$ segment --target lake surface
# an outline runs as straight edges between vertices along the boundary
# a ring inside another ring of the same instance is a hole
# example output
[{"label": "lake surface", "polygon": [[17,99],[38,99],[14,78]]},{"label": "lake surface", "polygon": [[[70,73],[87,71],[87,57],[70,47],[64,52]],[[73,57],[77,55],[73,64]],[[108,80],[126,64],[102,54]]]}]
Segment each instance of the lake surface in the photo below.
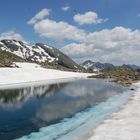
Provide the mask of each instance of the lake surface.
[{"label": "lake surface", "polygon": [[[118,85],[102,80],[78,80],[73,82],[49,85],[40,85],[18,89],[14,89],[0,90],[0,140],[8,140],[20,138],[23,139],[35,139],[47,137],[44,139],[48,140],[63,139],[69,139],[64,136],[69,135],[69,138],[76,133],[83,131],[78,128],[82,128],[85,133],[84,126],[89,124],[87,124],[88,120],[92,126],[103,119],[116,108],[120,100],[124,99],[128,96],[123,95],[127,88]],[[109,111],[109,107],[105,108],[106,105],[111,104],[112,102],[114,106]],[[78,130],[74,134],[74,130]],[[35,132],[37,133],[30,133]]]}]

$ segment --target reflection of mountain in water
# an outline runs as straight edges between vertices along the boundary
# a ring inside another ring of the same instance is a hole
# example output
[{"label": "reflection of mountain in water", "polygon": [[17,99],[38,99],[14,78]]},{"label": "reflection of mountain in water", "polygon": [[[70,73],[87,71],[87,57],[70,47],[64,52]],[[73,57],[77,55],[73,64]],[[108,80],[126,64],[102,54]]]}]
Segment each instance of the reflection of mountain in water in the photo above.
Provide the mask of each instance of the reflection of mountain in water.
[{"label": "reflection of mountain in water", "polygon": [[0,106],[2,106],[6,109],[11,110],[16,109],[21,107],[23,103],[27,101],[32,98],[40,98],[52,96],[62,87],[66,84],[55,84],[53,85],[47,85],[39,86],[35,86],[19,89],[0,90]]}]

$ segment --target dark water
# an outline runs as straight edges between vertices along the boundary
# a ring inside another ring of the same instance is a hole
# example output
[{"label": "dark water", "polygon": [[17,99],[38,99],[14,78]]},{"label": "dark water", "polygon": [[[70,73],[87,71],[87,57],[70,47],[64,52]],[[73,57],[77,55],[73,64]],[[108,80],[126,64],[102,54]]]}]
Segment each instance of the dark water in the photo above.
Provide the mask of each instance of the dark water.
[{"label": "dark water", "polygon": [[75,113],[83,111],[96,105],[102,102],[115,95],[123,93],[127,89],[121,86],[102,80],[80,80],[74,82],[57,84],[49,85],[45,85],[35,86],[24,88],[18,89],[4,90],[0,90],[0,140],[10,140],[16,138],[22,137],[22,136],[30,134],[31,132],[38,131],[42,127],[49,126],[55,124],[59,122],[65,118],[71,118]]}]

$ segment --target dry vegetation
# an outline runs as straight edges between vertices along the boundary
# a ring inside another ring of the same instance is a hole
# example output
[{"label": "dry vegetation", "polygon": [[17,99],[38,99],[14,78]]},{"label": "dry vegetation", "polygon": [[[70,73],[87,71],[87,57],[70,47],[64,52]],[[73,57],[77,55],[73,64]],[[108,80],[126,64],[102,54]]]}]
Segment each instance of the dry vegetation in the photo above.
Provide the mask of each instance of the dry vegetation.
[{"label": "dry vegetation", "polygon": [[108,72],[101,73],[98,75],[91,76],[88,78],[104,78],[102,79],[106,78],[110,78],[114,80],[111,81],[118,83],[119,84],[127,85],[131,85],[131,84],[140,80],[140,73],[137,72],[130,69],[124,68],[116,68],[116,69],[108,71]]},{"label": "dry vegetation", "polygon": [[11,67],[13,64],[13,62],[25,62],[25,60],[20,57],[17,56],[9,52],[0,50],[0,67]]}]

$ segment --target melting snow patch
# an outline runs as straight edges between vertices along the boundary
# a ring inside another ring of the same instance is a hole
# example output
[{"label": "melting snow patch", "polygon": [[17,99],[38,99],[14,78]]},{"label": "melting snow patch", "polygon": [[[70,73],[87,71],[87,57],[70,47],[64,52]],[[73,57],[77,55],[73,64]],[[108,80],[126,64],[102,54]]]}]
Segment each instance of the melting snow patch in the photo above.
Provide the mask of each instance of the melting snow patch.
[{"label": "melting snow patch", "polygon": [[93,132],[92,137],[87,140],[140,140],[140,82],[136,84],[133,84],[139,89],[136,89],[134,96],[132,96],[130,101],[118,112],[113,114],[109,119],[105,120],[103,124],[99,125]]}]

